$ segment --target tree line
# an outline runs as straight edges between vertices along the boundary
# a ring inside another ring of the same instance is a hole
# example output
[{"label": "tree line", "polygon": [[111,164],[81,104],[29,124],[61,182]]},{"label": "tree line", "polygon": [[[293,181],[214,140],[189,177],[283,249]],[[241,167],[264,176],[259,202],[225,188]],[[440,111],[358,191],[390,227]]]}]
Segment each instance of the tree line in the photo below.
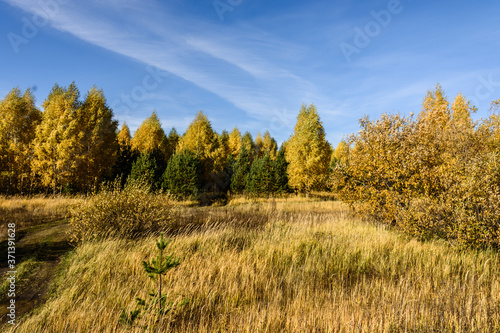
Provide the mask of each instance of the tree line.
[{"label": "tree line", "polygon": [[249,195],[268,195],[298,191],[307,192],[326,188],[333,148],[326,140],[322,123],[314,105],[303,105],[300,110],[294,132],[289,139],[279,147],[276,141],[268,131],[253,138],[249,131],[242,134],[236,126],[231,132],[225,131],[217,133],[204,113],[200,110],[189,125],[185,133],[181,135],[173,128],[166,134],[155,111],[145,120],[132,136],[125,122],[118,131],[118,124],[102,90],[92,87],[82,99],[78,88],[74,82],[67,87],[54,86],[42,104],[43,112],[37,108],[32,90],[28,88],[24,93],[18,88],[12,89],[0,103],[0,190],[3,194],[66,193],[89,193],[97,189],[102,182],[116,180],[124,184],[131,179],[140,179],[150,184],[153,190],[162,190],[180,198],[190,198],[206,194],[243,193]]},{"label": "tree line", "polygon": [[178,198],[215,198],[231,193],[261,196],[276,195],[294,191],[308,194],[312,191],[329,190],[356,210],[421,238],[441,237],[455,243],[473,247],[500,246],[500,99],[492,103],[490,117],[474,121],[471,115],[478,110],[462,94],[458,94],[451,104],[440,85],[428,91],[418,115],[383,114],[377,119],[361,118],[359,131],[343,139],[334,150],[326,140],[324,128],[314,104],[301,106],[293,133],[280,147],[268,131],[253,138],[249,132],[241,133],[238,127],[217,134],[204,112],[198,112],[184,134],[180,135],[174,128],[166,135],[155,111],[146,119],[132,136],[125,122],[118,131],[118,125],[102,91],[93,86],[81,100],[79,89],[73,83],[67,87],[54,86],[42,104],[43,112],[36,107],[33,93],[29,88],[23,93],[17,88],[12,89],[0,103],[0,190],[3,194],[64,193],[89,193],[95,191],[102,182],[115,180],[123,186],[130,180],[140,179],[156,191],[165,191]]}]

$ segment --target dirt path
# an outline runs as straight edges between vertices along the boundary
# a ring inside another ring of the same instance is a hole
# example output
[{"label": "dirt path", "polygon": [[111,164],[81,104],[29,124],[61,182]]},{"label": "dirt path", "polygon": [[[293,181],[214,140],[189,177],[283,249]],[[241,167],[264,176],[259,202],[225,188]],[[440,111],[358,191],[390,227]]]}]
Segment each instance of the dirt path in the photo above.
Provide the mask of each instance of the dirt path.
[{"label": "dirt path", "polygon": [[[16,251],[16,269],[18,273],[16,277],[16,295],[15,299],[16,311],[16,322],[23,315],[29,312],[44,302],[48,294],[49,288],[55,276],[57,268],[63,254],[72,249],[69,241],[67,232],[69,228],[67,220],[62,220],[33,227],[23,230],[17,232]],[[4,285],[7,278],[7,241],[0,242],[0,255],[2,259],[0,262],[0,285]],[[6,290],[2,288],[0,298],[0,326],[10,320],[7,316],[8,311],[7,307],[10,301]]]}]

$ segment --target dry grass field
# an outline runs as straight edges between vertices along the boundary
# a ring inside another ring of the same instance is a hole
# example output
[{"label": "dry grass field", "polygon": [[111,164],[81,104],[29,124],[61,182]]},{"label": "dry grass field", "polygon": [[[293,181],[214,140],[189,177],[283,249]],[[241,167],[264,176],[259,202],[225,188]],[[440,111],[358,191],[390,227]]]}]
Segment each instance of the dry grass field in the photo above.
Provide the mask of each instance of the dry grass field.
[{"label": "dry grass field", "polygon": [[69,216],[71,208],[77,205],[82,200],[81,198],[57,197],[35,197],[31,198],[23,197],[13,197],[7,198],[0,195],[0,241],[7,239],[7,223],[12,222],[16,222],[16,228],[20,230],[50,222],[61,220]]},{"label": "dry grass field", "polygon": [[111,239],[84,243],[66,254],[59,265],[48,300],[22,319],[16,327],[3,327],[9,332],[275,332],[500,332],[500,259],[497,252],[460,250],[443,241],[421,242],[403,237],[396,232],[352,215],[341,202],[299,198],[249,201],[241,198],[221,207],[180,207],[174,213],[176,222],[185,226],[167,236],[173,238],[166,251],[181,257],[181,265],[167,273],[164,286],[169,300],[177,304],[188,298],[188,305],[176,307],[163,317],[145,312],[132,326],[118,322],[122,309],[134,310],[136,297],[144,298],[155,285],[145,274],[140,261],[156,256],[155,236],[134,240]]}]

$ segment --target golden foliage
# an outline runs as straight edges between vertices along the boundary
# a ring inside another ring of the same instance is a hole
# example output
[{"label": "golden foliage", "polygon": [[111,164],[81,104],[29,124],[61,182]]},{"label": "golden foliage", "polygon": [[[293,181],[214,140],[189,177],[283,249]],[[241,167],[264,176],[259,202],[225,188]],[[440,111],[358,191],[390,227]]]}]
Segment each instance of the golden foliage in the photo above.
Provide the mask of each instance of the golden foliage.
[{"label": "golden foliage", "polygon": [[177,151],[182,151],[186,150],[198,155],[201,159],[204,172],[203,179],[208,180],[210,174],[214,169],[214,165],[220,167],[222,163],[217,163],[217,157],[222,155],[222,153],[218,151],[219,146],[218,137],[206,115],[200,110],[196,115],[194,119],[190,124],[184,134],[178,142]]},{"label": "golden foliage", "polygon": [[113,112],[109,106],[102,90],[98,89],[94,86],[89,91],[86,97],[76,115],[78,124],[76,158],[78,161],[74,185],[78,186],[81,190],[88,192],[94,188],[102,181],[104,177],[111,175],[112,167],[117,157],[118,146],[116,134],[117,128],[117,121],[113,119]]},{"label": "golden foliage", "polygon": [[332,183],[340,198],[358,209],[390,224],[397,225],[411,234],[426,238],[439,236],[464,245],[476,247],[500,245],[500,235],[497,223],[500,218],[500,170],[497,163],[500,157],[499,123],[497,114],[477,123],[472,122],[470,114],[477,109],[459,93],[450,109],[441,87],[437,86],[436,91],[427,93],[421,112],[417,118],[383,114],[379,119],[372,121],[365,118],[360,121],[361,130],[348,139],[349,152],[342,163],[338,163],[333,170]]},{"label": "golden foliage", "polygon": [[32,175],[30,162],[33,157],[33,150],[32,141],[35,136],[35,130],[41,120],[42,115],[35,105],[35,99],[31,89],[27,89],[22,95],[19,88],[13,88],[4,99],[0,101],[0,174],[1,186],[4,191],[11,194],[17,192],[23,193],[26,190],[31,188],[33,179]]},{"label": "golden foliage", "polygon": [[233,158],[236,159],[240,151],[242,137],[240,132],[237,126],[236,125],[229,135],[228,145]]},{"label": "golden foliage", "polygon": [[132,149],[140,154],[151,153],[158,151],[164,156],[165,160],[170,156],[171,152],[168,151],[167,137],[162,127],[156,111],[153,111],[150,117],[146,118],[135,132],[131,142]]},{"label": "golden foliage", "polygon": [[121,185],[118,181],[105,187],[98,193],[86,199],[74,209],[70,223],[73,229],[73,240],[77,242],[113,237],[134,238],[150,234],[168,226],[170,220],[171,206],[168,196],[151,193],[150,185],[136,181],[129,181],[122,190]]},{"label": "golden foliage", "polygon": [[131,136],[130,131],[128,125],[124,122],[120,131],[117,136],[117,140],[119,145],[122,147],[131,147]]},{"label": "golden foliage", "polygon": [[214,152],[217,147],[217,138],[216,134],[213,130],[210,122],[207,116],[201,111],[196,115],[194,120],[190,124],[178,144],[178,151],[182,151],[187,150],[192,152],[205,159],[211,159]]},{"label": "golden foliage", "polygon": [[42,115],[42,120],[36,131],[36,135],[34,141],[34,149],[35,157],[32,162],[32,168],[40,177],[43,186],[52,188],[55,194],[57,187],[61,191],[63,186],[74,180],[76,170],[78,163],[76,158],[78,155],[78,136],[79,126],[77,114],[81,104],[79,100],[80,92],[73,82],[67,89],[56,84],[43,104],[44,111]]},{"label": "golden foliage", "polygon": [[307,107],[303,104],[297,118],[297,122],[294,129],[294,132],[286,144],[286,160],[289,162],[288,169],[289,185],[299,190],[308,193],[313,190],[320,189],[326,186],[327,179],[332,150],[330,145],[326,140],[323,126],[315,106],[312,104]]},{"label": "golden foliage", "polygon": [[70,185],[84,191],[88,191],[99,183],[104,177],[109,175],[116,156],[116,133],[117,123],[113,118],[113,112],[109,107],[102,91],[94,87],[90,89],[83,102],[79,100],[80,92],[73,82],[68,88],[61,87],[56,84],[43,104],[44,110],[41,123],[37,128],[33,144],[35,157],[32,161],[32,168],[39,176],[44,186],[53,188],[55,194],[57,186],[61,190],[63,186]]},{"label": "golden foliage", "polygon": [[255,141],[257,156],[260,157],[264,156],[268,152],[272,160],[275,160],[276,158],[277,153],[278,149],[276,140],[272,137],[269,131],[268,130],[264,133],[263,137],[260,132],[258,134],[256,138],[255,137]]}]

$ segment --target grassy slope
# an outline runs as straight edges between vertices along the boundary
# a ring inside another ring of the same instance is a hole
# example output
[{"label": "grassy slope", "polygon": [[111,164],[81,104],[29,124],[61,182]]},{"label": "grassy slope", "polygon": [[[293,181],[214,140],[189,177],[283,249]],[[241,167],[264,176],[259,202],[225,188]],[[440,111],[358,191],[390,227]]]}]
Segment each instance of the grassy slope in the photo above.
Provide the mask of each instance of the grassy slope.
[{"label": "grassy slope", "polygon": [[[136,296],[144,298],[153,285],[142,270],[141,261],[155,255],[154,238],[136,241],[112,240],[84,244],[65,258],[53,297],[32,315],[24,319],[15,332],[102,332],[141,331],[144,325],[149,332],[159,328],[180,332],[206,332],[229,331],[256,332],[387,332],[412,331],[495,332],[500,330],[500,260],[498,254],[487,252],[459,251],[442,242],[423,243],[406,239],[389,230],[351,217],[342,204],[334,202],[289,201],[245,204],[230,207],[208,208],[198,211],[208,216],[226,211],[228,223],[176,235],[168,250],[183,258],[181,265],[167,275],[166,289],[171,300],[179,302],[186,297],[192,299],[188,305],[161,318],[146,314],[133,328],[117,323],[122,307],[133,310]],[[266,214],[271,219],[264,226],[232,227],[231,212],[251,216]]]}]

